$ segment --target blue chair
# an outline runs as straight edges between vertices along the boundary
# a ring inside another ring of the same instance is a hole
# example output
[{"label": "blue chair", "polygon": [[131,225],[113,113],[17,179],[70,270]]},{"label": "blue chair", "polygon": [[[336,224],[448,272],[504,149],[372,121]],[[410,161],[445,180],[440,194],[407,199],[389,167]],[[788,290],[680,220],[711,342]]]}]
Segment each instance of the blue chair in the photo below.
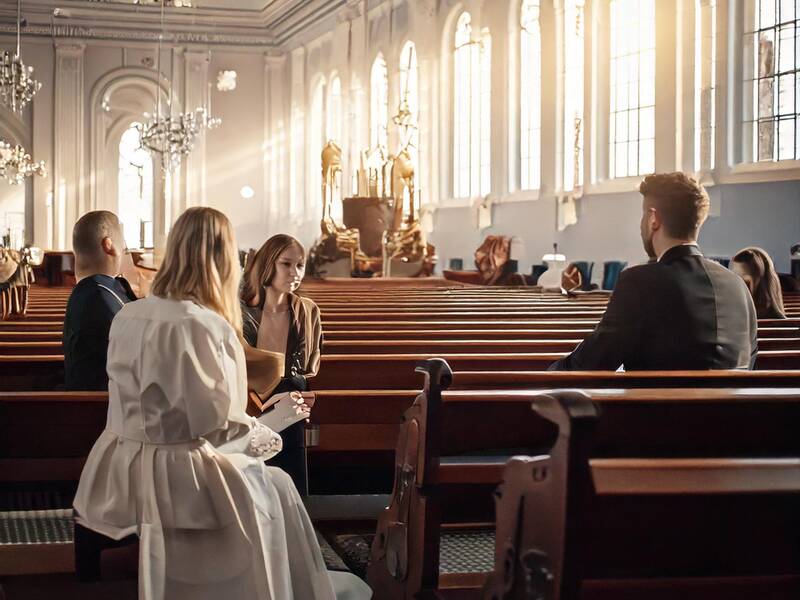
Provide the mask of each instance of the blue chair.
[{"label": "blue chair", "polygon": [[626,267],[628,263],[623,261],[604,261],[604,267],[602,283],[602,290],[613,290],[615,287],[620,274]]}]

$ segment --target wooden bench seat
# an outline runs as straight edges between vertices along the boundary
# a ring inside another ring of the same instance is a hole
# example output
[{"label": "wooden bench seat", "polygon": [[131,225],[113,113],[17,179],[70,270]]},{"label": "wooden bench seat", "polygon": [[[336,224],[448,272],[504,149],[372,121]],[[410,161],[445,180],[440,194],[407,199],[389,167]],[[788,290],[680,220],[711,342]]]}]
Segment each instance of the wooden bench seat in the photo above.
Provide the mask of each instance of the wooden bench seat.
[{"label": "wooden bench seat", "polygon": [[[453,511],[485,522],[486,502],[504,470],[502,448],[553,446],[550,456],[526,460],[525,481],[543,481],[550,495],[532,498],[522,507],[505,484],[498,505],[496,565],[511,560],[518,578],[501,573],[501,581],[524,581],[528,557],[528,540],[505,522],[522,515],[535,520],[532,531],[539,533],[544,550],[558,549],[578,530],[586,539],[581,579],[600,580],[593,590],[603,593],[602,578],[621,581],[621,589],[630,594],[629,580],[659,576],[682,592],[681,577],[688,585],[713,578],[712,590],[747,576],[758,577],[763,586],[778,577],[800,575],[800,547],[796,543],[800,520],[794,507],[800,496],[800,446],[793,425],[800,412],[800,389],[602,389],[586,394],[539,392],[525,389],[448,391],[449,381],[459,378],[431,360],[426,388],[406,414],[396,451],[395,483],[391,503],[379,521],[367,578],[374,589],[382,589],[382,598],[462,597],[469,587],[463,581],[456,596],[439,583],[438,544],[442,524],[453,520]],[[582,499],[594,480],[598,488],[598,500],[592,504],[592,518],[579,519]],[[501,597],[496,587],[484,598],[532,598],[524,591]],[[520,408],[532,403],[538,407],[533,421]],[[479,595],[483,578],[473,573],[473,591]],[[495,449],[492,456],[475,456],[477,449]],[[561,574],[557,560],[550,572]],[[760,548],[758,558],[748,548]],[[564,578],[575,575],[565,568]]]}]

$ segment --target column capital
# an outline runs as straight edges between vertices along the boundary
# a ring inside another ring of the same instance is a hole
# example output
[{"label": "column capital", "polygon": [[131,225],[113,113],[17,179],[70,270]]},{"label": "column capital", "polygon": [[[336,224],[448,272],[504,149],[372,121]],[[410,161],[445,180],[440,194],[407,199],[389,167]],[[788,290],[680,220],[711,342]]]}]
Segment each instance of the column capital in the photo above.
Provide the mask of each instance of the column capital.
[{"label": "column capital", "polygon": [[288,56],[284,53],[276,54],[272,51],[269,51],[264,54],[263,58],[265,67],[270,68],[282,68],[285,64]]},{"label": "column capital", "polygon": [[87,44],[71,41],[56,41],[55,43],[56,53],[58,57],[71,57],[78,58],[83,56]]}]

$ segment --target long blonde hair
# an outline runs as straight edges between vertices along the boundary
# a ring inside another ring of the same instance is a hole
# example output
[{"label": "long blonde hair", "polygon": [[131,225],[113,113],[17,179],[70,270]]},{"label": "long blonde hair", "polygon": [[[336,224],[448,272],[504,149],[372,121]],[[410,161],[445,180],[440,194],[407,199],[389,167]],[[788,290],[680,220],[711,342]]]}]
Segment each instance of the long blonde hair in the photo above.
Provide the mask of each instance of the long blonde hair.
[{"label": "long blonde hair", "polygon": [[236,332],[241,332],[242,326],[241,310],[238,298],[238,289],[241,277],[238,259],[238,251],[232,226],[227,217],[219,211],[208,207],[192,207],[182,213],[173,226],[169,235],[164,259],[152,285],[152,293],[157,296],[179,300],[192,300],[216,312],[230,323]]},{"label": "long blonde hair", "polygon": [[242,300],[248,304],[258,297],[259,304],[264,302],[261,292],[263,288],[269,287],[276,273],[276,264],[281,254],[290,247],[296,246],[305,257],[305,250],[302,244],[292,236],[284,234],[276,234],[267,240],[255,254],[248,260],[244,274],[244,283],[242,287]]}]

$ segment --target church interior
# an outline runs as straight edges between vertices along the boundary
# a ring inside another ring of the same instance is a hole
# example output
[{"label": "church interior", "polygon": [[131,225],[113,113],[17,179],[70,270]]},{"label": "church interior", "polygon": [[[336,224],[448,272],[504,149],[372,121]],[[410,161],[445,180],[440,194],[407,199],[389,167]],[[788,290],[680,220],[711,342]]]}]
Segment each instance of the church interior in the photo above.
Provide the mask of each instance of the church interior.
[{"label": "church interior", "polygon": [[[561,600],[799,598],[800,589],[800,440],[794,427],[800,416],[800,3],[793,0],[0,0],[0,600],[381,599]],[[140,443],[123,476],[104,463],[99,445],[117,421],[134,418],[175,377],[174,405],[136,437],[127,426],[110,448]],[[146,337],[173,312],[155,302],[173,302],[188,312],[169,328],[197,319],[214,345],[185,348]],[[236,532],[194,539],[187,531],[206,531],[198,497],[235,512]],[[216,444],[199,401],[227,389],[220,418],[229,438]],[[193,477],[176,483],[158,456],[179,450],[186,451]],[[113,485],[133,508],[130,528],[93,487]],[[300,548],[324,581],[317,589],[294,567]],[[100,353],[99,386],[71,382],[86,376],[87,352]],[[223,489],[199,466],[201,454],[216,457]],[[191,435],[169,437],[181,401]],[[231,451],[234,426],[247,429],[251,445]],[[196,232],[213,221],[221,232],[213,243]],[[278,427],[275,415],[290,402],[297,415]],[[135,409],[119,408],[135,379]]]}]

